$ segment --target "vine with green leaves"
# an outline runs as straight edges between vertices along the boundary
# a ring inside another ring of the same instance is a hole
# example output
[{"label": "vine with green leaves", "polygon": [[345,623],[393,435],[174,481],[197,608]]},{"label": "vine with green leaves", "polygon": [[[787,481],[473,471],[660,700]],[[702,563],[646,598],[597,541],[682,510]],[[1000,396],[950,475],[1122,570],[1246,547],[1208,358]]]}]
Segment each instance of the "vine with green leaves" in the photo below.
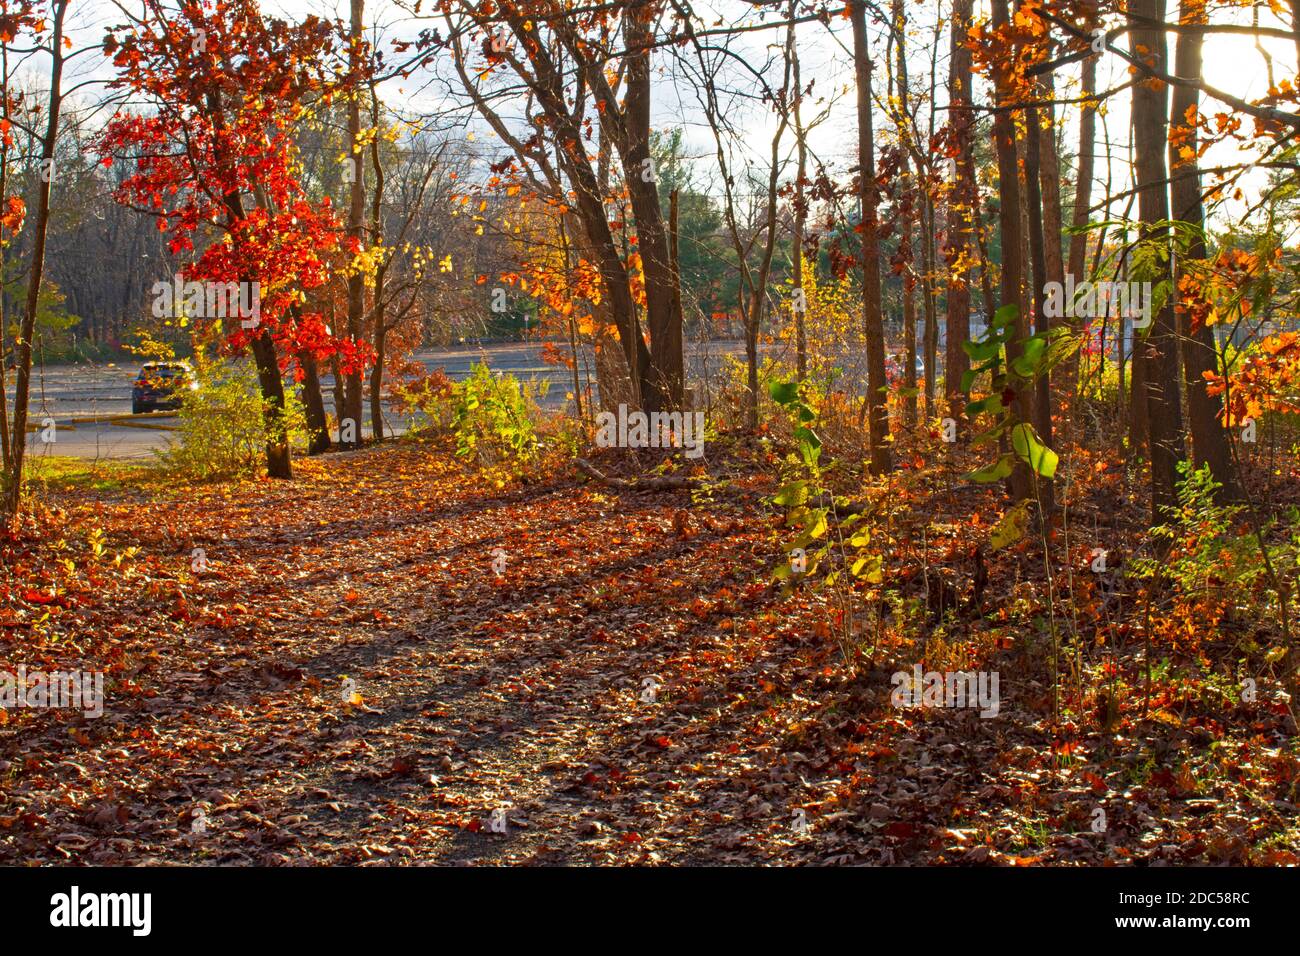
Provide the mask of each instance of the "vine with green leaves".
[{"label": "vine with green leaves", "polygon": [[818,414],[806,398],[807,382],[771,382],[768,393],[774,402],[791,415],[796,448],[783,467],[786,479],[771,501],[786,509],[786,525],[797,533],[783,547],[789,558],[773,570],[773,578],[784,582],[787,595],[802,580],[816,580],[822,588],[841,585],[837,592],[840,605],[842,627],[835,632],[845,659],[851,669],[855,666],[852,639],[852,584],[859,580],[878,585],[883,577],[883,557],[867,550],[872,538],[860,510],[840,516],[849,503],[843,498],[837,499],[825,481],[831,469],[821,464],[822,443],[814,428]]},{"label": "vine with green leaves", "polygon": [[1018,458],[1039,476],[1051,480],[1055,475],[1059,456],[1044,443],[1031,423],[1020,421],[1013,404],[1015,394],[1029,388],[1032,382],[1065,359],[1079,344],[1069,330],[1061,326],[1020,339],[1021,353],[1008,363],[1005,352],[1015,333],[1019,307],[1010,303],[998,309],[981,339],[961,343],[972,361],[972,367],[964,373],[960,387],[968,397],[978,378],[988,372],[991,380],[991,394],[967,404],[964,412],[972,419],[981,414],[994,415],[994,425],[971,440],[972,447],[999,442],[1004,436],[1009,438],[1011,449],[992,462],[965,475],[966,479],[980,483],[990,483],[1005,479],[1012,474]]}]

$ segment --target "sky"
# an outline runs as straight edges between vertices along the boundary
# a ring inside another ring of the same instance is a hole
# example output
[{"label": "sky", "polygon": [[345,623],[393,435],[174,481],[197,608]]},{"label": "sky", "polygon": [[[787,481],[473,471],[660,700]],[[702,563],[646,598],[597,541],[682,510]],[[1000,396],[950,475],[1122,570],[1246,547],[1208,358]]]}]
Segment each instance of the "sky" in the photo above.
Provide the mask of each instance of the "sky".
[{"label": "sky", "polygon": [[[799,25],[797,32],[804,79],[814,81],[813,98],[804,115],[827,109],[826,120],[809,134],[812,153],[840,173],[856,164],[856,127],[848,20],[836,19],[831,30],[816,22]],[[714,143],[692,89],[671,56],[657,54],[652,123],[658,129],[682,128],[688,155],[700,157],[701,175],[708,175],[713,165]],[[1203,57],[1206,82],[1247,99],[1266,93],[1268,65],[1250,36],[1208,36]],[[385,92],[389,104],[407,115],[436,111],[448,103],[445,80],[455,77],[445,62],[408,79],[390,81]],[[1116,193],[1125,190],[1127,175],[1128,92],[1113,97],[1098,128],[1097,195],[1107,182],[1104,137],[1108,134],[1113,146],[1110,174]],[[755,104],[730,102],[726,117],[745,133],[738,148],[765,165],[776,120],[772,111]],[[410,38],[423,27],[442,25],[440,20],[417,20],[391,0],[370,0],[366,22],[378,25],[379,45],[386,47],[396,38]],[[910,45],[909,68],[914,84],[929,77],[935,0],[908,3],[909,16],[914,22]],[[106,26],[119,21],[122,15],[111,0],[75,0],[70,33],[78,43],[100,38]],[[741,35],[735,45],[753,68],[772,62],[766,81],[773,86],[780,85],[780,51],[768,48],[784,39],[784,27]],[[263,0],[264,11],[293,21],[309,14],[347,19],[348,3],[337,0]],[[755,22],[751,7],[736,0],[698,0],[696,9],[708,23]],[[1261,45],[1273,58],[1274,79],[1295,78],[1297,58],[1292,43],[1266,38]],[[112,69],[100,56],[80,59],[69,77],[69,85],[109,77]],[[1127,80],[1127,65],[1117,57],[1106,56],[1099,71],[1099,90]],[[1062,114],[1058,107],[1063,148],[1073,154],[1077,141],[1077,112],[1072,106]],[[940,40],[937,65],[939,105],[946,105],[948,38],[945,30]],[[1242,156],[1233,145],[1214,149],[1203,162],[1206,166],[1239,162]],[[1058,77],[1058,96],[1077,95],[1077,66],[1071,66]],[[496,138],[481,122],[472,122],[467,132],[481,145]],[[878,59],[886,54],[882,28],[872,28],[872,52]],[[1258,170],[1243,180],[1249,198],[1266,178]],[[1231,203],[1219,214],[1223,221],[1245,208],[1242,203]],[[1282,26],[1266,8],[1261,14],[1261,25]],[[1238,10],[1237,23],[1249,24],[1250,11]],[[987,15],[987,3],[976,2],[976,16]],[[1206,101],[1207,113],[1227,108]],[[96,89],[91,85],[81,95],[92,96]],[[878,131],[888,126],[877,119]],[[128,9],[139,5],[123,0]]]}]

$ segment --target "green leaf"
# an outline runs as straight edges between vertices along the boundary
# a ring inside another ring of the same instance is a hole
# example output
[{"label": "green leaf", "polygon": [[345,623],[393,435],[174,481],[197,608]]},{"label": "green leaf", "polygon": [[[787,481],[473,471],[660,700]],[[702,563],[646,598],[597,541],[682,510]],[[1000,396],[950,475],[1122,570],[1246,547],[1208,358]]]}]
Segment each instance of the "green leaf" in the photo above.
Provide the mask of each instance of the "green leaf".
[{"label": "green leaf", "polygon": [[1073,333],[1070,329],[1063,327],[1057,327],[1049,333],[1051,339],[1047,359],[1040,369],[1040,374],[1047,373],[1072,354],[1082,347],[1084,335]]},{"label": "green leaf", "polygon": [[1059,459],[1057,454],[1041,442],[1032,426],[1022,423],[1013,427],[1011,435],[1013,448],[1018,456],[1041,476],[1049,479],[1054,477]]},{"label": "green leaf", "polygon": [[805,443],[814,448],[820,449],[821,445],[821,441],[813,430],[803,426],[793,429],[793,436],[801,442]]},{"label": "green leaf", "polygon": [[879,583],[882,579],[882,559],[878,554],[857,559],[850,568],[850,574],[854,577],[865,577],[869,583]]},{"label": "green leaf", "polygon": [[800,454],[805,466],[811,469],[815,469],[821,452],[821,441],[814,431],[803,426],[794,429],[793,436],[800,441]]},{"label": "green leaf", "polygon": [[809,493],[807,480],[797,480],[789,483],[780,489],[773,500],[776,504],[785,506],[802,505],[807,501]]},{"label": "green leaf", "polygon": [[769,387],[769,394],[773,401],[782,405],[790,405],[798,399],[798,381],[788,382],[770,382]]},{"label": "green leaf", "polygon": [[987,340],[976,342],[963,342],[962,347],[974,362],[983,362],[995,358],[1001,353],[1002,343],[996,339],[992,340]]},{"label": "green leaf", "polygon": [[1034,335],[1025,340],[1022,353],[1012,364],[1016,373],[1024,378],[1032,378],[1037,374],[1047,347],[1047,342],[1045,337]]},{"label": "green leaf", "polygon": [[991,483],[1004,479],[1012,473],[1013,467],[1011,456],[1005,455],[994,462],[966,475],[965,479],[979,483]]},{"label": "green leaf", "polygon": [[996,414],[1004,410],[1000,395],[994,394],[968,404],[965,409],[967,417],[973,417],[979,414],[987,412]]},{"label": "green leaf", "polygon": [[1007,430],[1008,425],[1005,420],[997,422],[994,426],[974,437],[970,442],[971,447],[978,447],[996,442]]}]

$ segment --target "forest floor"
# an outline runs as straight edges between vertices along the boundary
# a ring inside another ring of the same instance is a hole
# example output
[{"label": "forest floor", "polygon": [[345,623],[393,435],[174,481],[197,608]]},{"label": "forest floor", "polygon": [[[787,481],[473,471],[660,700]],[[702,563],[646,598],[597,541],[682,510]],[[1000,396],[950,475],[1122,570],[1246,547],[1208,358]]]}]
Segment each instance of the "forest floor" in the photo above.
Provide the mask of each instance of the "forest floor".
[{"label": "forest floor", "polygon": [[[489,482],[439,445],[409,441],[296,463],[296,480],[178,488],[147,472],[50,480],[34,521],[0,543],[0,671],[102,670],[107,676],[103,717],[50,709],[0,710],[0,864],[1063,864],[1296,863],[1300,856],[1296,758],[1287,703],[1265,687],[1251,703],[1163,687],[1144,701],[1131,689],[1094,721],[1093,669],[1073,674],[1082,692],[1073,714],[1052,720],[1051,646],[1022,610],[1039,560],[1028,545],[990,556],[985,586],[969,558],[1002,507],[997,490],[967,490],[945,473],[907,467],[878,489],[877,539],[888,552],[886,584],[911,604],[857,626],[848,667],[833,594],[806,589],[785,597],[768,579],[780,555],[781,514],[770,505],[777,459],[764,442],[734,443],[707,465],[714,481],[701,491],[619,492],[562,467],[529,484]],[[940,670],[958,662],[1001,672],[1001,706],[994,720],[969,709],[891,707],[891,675],[922,660]],[[1079,497],[1080,523],[1123,531],[1118,478]],[[936,598],[959,607],[941,628],[924,608]]]}]

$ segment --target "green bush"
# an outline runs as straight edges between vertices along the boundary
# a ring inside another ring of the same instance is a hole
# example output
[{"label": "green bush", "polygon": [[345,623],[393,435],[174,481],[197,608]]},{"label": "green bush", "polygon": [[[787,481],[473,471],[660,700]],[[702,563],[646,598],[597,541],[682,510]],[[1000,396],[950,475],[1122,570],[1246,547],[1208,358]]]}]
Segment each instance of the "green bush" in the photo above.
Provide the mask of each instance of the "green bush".
[{"label": "green bush", "polygon": [[[178,439],[163,451],[156,451],[164,466],[178,475],[195,480],[215,480],[248,476],[256,473],[264,462],[266,439],[263,404],[256,372],[250,363],[230,360],[207,361],[196,355],[196,388],[183,392],[179,412]],[[287,394],[282,424],[292,443],[303,443],[306,433],[305,416],[301,402],[291,394]]]},{"label": "green bush", "polygon": [[485,363],[475,363],[467,380],[454,385],[452,429],[455,435],[458,456],[477,457],[481,463],[491,465],[507,463],[518,468],[533,463],[538,457],[539,445],[533,413],[535,397],[544,394],[545,387],[524,386],[515,376],[493,373]]}]

